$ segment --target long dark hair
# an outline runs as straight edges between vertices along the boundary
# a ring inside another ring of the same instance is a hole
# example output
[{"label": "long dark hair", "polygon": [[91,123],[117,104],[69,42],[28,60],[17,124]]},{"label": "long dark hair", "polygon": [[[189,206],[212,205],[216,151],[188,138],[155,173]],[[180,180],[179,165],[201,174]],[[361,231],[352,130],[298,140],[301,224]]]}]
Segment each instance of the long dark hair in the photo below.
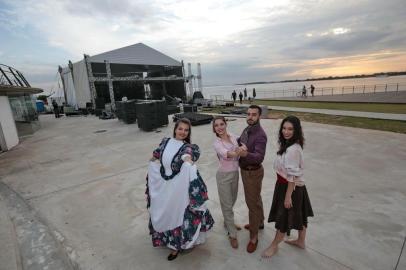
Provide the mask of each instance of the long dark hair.
[{"label": "long dark hair", "polygon": [[[279,145],[279,149],[277,152],[278,155],[281,155],[286,152],[287,148],[292,145],[296,143],[297,143],[303,148],[305,140],[300,121],[296,116],[286,116],[288,117],[284,118],[280,126],[279,133],[279,137],[278,141]],[[293,126],[293,135],[290,139],[286,140],[284,137],[282,132],[284,123],[286,122],[290,122]]]},{"label": "long dark hair", "polygon": [[216,133],[215,128],[215,121],[218,120],[222,120],[227,126],[227,124],[226,120],[224,116],[215,116],[212,121],[212,127],[213,131],[216,135],[218,137],[220,136]]},{"label": "long dark hair", "polygon": [[176,121],[173,132],[173,137],[176,138],[176,132],[175,132],[178,127],[180,123],[184,123],[184,124],[188,125],[189,129],[189,131],[188,136],[183,140],[190,144],[191,142],[191,123],[189,119],[185,118],[182,118]]}]

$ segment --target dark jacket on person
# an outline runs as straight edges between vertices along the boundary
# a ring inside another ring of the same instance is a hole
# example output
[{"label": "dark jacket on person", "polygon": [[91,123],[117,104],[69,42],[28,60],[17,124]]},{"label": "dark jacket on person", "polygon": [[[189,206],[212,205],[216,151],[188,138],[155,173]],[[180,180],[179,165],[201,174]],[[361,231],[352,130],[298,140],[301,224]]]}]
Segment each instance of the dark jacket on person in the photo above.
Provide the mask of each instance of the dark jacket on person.
[{"label": "dark jacket on person", "polygon": [[262,163],[265,157],[267,140],[267,136],[265,132],[259,123],[252,126],[248,126],[243,132],[241,136],[238,140],[238,144],[243,143],[247,146],[248,150],[248,155],[245,157],[239,157],[239,164],[242,169],[246,168],[249,166],[259,167]]}]

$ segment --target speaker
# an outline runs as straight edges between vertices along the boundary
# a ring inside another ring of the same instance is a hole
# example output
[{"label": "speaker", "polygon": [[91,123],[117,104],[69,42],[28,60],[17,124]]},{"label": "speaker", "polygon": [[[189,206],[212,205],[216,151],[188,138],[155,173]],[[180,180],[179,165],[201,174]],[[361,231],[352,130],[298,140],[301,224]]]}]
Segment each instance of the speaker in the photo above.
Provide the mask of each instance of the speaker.
[{"label": "speaker", "polygon": [[121,102],[121,114],[122,118],[125,123],[130,124],[136,122],[137,117],[136,112],[136,104],[135,100],[128,100],[130,101],[125,101]]},{"label": "speaker", "polygon": [[183,105],[184,112],[197,112],[197,105],[193,104],[187,104]]},{"label": "speaker", "polygon": [[165,101],[147,101],[145,102],[140,102],[136,104],[136,111],[138,123],[138,127],[143,130],[150,131],[161,126],[169,124],[168,117],[167,106]]},{"label": "speaker", "polygon": [[95,101],[96,109],[105,109],[105,103],[104,98],[96,98]]}]

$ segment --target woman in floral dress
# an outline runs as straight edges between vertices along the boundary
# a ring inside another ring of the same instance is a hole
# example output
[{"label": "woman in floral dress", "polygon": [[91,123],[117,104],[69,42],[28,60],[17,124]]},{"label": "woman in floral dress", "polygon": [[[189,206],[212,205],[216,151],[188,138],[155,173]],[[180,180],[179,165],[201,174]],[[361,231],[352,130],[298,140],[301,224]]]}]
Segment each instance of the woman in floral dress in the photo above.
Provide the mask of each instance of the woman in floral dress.
[{"label": "woman in floral dress", "polygon": [[147,205],[150,215],[149,228],[153,246],[167,247],[172,250],[168,256],[168,260],[174,260],[181,250],[193,248],[196,245],[204,243],[206,238],[206,232],[212,228],[214,221],[205,203],[208,199],[207,188],[200,175],[195,164],[200,155],[199,147],[191,143],[190,139],[191,135],[191,125],[189,119],[181,119],[176,122],[173,133],[173,138],[164,138],[157,149],[153,151],[153,157],[149,163],[146,194],[147,196]]}]

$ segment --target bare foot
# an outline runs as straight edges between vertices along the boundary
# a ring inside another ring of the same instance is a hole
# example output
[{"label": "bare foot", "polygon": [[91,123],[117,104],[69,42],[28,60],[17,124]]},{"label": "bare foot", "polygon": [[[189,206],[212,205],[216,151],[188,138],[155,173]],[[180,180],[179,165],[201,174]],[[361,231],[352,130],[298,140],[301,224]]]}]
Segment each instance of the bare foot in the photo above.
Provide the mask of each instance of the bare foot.
[{"label": "bare foot", "polygon": [[296,246],[302,249],[305,249],[305,243],[299,242],[299,240],[297,239],[295,240],[285,240],[285,243]]},{"label": "bare foot", "polygon": [[261,257],[266,258],[270,258],[278,251],[278,247],[276,246],[277,247],[270,245],[272,246],[269,246],[266,250],[265,249],[261,255]]},{"label": "bare foot", "polygon": [[238,242],[237,238],[229,237],[230,245],[233,247],[231,248],[238,249]]}]

